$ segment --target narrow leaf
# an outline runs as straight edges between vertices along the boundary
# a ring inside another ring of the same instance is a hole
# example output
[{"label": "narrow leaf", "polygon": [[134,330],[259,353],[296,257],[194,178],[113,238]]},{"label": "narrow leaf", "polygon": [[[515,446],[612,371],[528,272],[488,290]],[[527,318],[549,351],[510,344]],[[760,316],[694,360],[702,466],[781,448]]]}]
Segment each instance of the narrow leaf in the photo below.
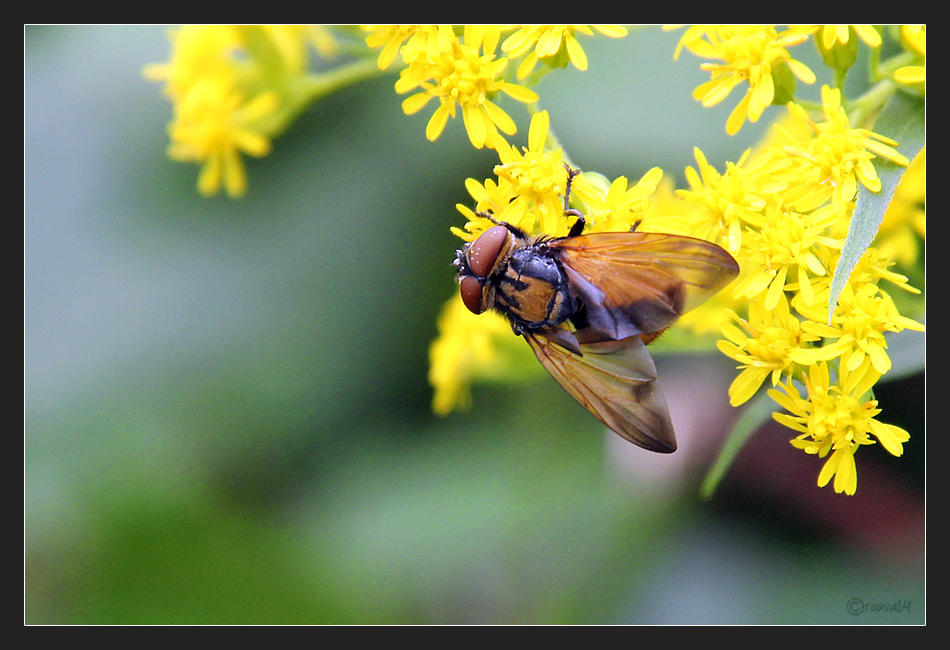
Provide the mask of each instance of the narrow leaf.
[{"label": "narrow leaf", "polygon": [[[859,186],[854,210],[848,232],[832,282],[829,300],[829,324],[841,291],[864,252],[873,241],[896,188],[907,168],[879,156],[873,162],[883,189],[875,193]],[[925,118],[923,101],[898,91],[888,101],[875,123],[875,132],[898,141],[898,151],[909,160],[913,160],[925,143]]]}]

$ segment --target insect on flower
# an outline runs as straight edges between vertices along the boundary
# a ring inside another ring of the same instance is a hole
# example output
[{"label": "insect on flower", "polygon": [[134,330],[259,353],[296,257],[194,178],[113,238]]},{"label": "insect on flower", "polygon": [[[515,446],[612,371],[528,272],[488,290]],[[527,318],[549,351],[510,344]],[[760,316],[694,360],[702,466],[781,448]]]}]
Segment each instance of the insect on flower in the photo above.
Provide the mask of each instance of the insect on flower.
[{"label": "insect on flower", "polygon": [[570,185],[579,171],[569,167],[564,206],[565,215],[577,218],[565,238],[533,237],[513,225],[495,220],[489,213],[478,213],[496,224],[457,252],[458,281],[463,302],[476,315],[493,308],[508,319],[515,333],[524,337],[540,362],[568,393],[613,431],[642,448],[667,454],[676,450],[675,436],[665,399],[657,384],[656,368],[646,346],[683,314],[721,290],[738,275],[739,266],[729,253],[713,243],[689,237],[636,231],[583,234],[586,219],[579,211],[569,208]]}]

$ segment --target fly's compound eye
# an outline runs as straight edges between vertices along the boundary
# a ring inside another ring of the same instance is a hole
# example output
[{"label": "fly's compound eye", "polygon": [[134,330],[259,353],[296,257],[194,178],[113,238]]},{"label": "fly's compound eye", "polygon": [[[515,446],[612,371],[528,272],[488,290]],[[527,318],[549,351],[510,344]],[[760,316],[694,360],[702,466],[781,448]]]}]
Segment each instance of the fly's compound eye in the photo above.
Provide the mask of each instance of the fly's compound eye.
[{"label": "fly's compound eye", "polygon": [[474,242],[467,246],[463,253],[465,264],[461,267],[469,272],[460,278],[460,292],[463,302],[469,310],[476,314],[484,313],[491,305],[491,285],[487,281],[501,257],[505,255],[511,235],[505,226],[494,226],[480,235]]},{"label": "fly's compound eye", "polygon": [[467,261],[472,272],[481,279],[489,276],[503,250],[508,242],[511,235],[507,228],[497,224],[483,233],[471,244],[467,252]]},{"label": "fly's compound eye", "polygon": [[486,297],[488,291],[488,287],[483,287],[478,278],[471,275],[461,277],[460,284],[460,294],[463,302],[468,309],[476,314],[480,314],[487,310],[488,307]]}]

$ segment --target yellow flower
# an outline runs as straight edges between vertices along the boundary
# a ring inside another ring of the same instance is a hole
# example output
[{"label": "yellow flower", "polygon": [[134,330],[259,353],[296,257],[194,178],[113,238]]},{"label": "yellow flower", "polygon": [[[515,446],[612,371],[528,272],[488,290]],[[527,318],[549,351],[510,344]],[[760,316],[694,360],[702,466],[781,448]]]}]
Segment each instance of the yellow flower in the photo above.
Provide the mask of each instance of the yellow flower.
[{"label": "yellow flower", "polygon": [[385,70],[390,66],[400,52],[404,50],[403,59],[407,64],[423,56],[433,61],[437,61],[442,52],[450,50],[455,39],[454,31],[451,25],[363,25],[362,29],[370,33],[364,41],[372,49],[381,48],[377,61],[378,69]]},{"label": "yellow flower", "polygon": [[791,187],[784,195],[785,200],[797,210],[808,211],[831,199],[838,216],[848,219],[859,182],[872,192],[880,191],[881,183],[872,161],[878,155],[901,165],[907,165],[909,161],[893,147],[898,143],[888,138],[865,129],[851,128],[848,117],[841,105],[840,90],[823,86],[822,91],[822,103],[825,122],[815,122],[802,107],[794,103],[788,105],[792,121],[785,127],[779,125],[775,127],[784,140],[769,149],[775,158],[791,160],[794,164],[788,168],[789,172],[785,178]]},{"label": "yellow flower", "polygon": [[674,219],[666,215],[658,216],[650,215],[649,210],[652,205],[651,198],[663,178],[663,171],[655,167],[645,173],[634,185],[629,186],[627,177],[620,176],[610,183],[606,193],[595,193],[593,199],[588,199],[589,207],[586,217],[591,225],[588,231],[599,232],[618,232],[627,231],[635,227],[642,230],[653,232],[682,229],[681,220]]},{"label": "yellow flower", "polygon": [[[559,148],[551,149],[548,138],[549,118],[546,110],[533,115],[529,131],[529,145],[520,151],[516,147],[505,145],[498,148],[501,164],[495,166],[497,182],[488,179],[483,185],[469,178],[465,185],[476,202],[475,211],[462,205],[456,206],[468,219],[465,230],[453,229],[454,233],[469,242],[493,223],[477,215],[476,211],[490,212],[496,220],[510,223],[530,234],[552,236],[565,236],[574,222],[574,217],[565,218],[564,195],[567,189],[568,173]],[[649,199],[664,176],[659,168],[653,168],[630,188],[626,177],[619,177],[609,184],[599,175],[578,174],[574,177],[571,192],[572,205],[582,205],[586,223],[585,232],[626,231],[646,220],[651,203]],[[667,225],[676,219],[650,216],[651,222]]]},{"label": "yellow flower", "polygon": [[523,25],[505,40],[500,47],[513,59],[528,53],[517,71],[517,79],[524,79],[543,58],[549,60],[564,53],[572,64],[579,70],[584,71],[588,66],[587,57],[575,35],[579,33],[589,35],[593,34],[592,27],[602,34],[612,37],[624,37],[627,33],[626,28],[618,25]]},{"label": "yellow flower", "polygon": [[834,477],[834,491],[854,495],[857,487],[857,474],[854,454],[860,446],[880,442],[888,452],[895,456],[903,455],[903,442],[909,441],[909,434],[899,427],[882,423],[874,418],[881,412],[877,407],[877,400],[864,398],[878,377],[870,373],[858,377],[844,367],[840,368],[836,383],[832,383],[828,366],[824,361],[814,365],[805,376],[806,396],[802,396],[791,380],[781,385],[784,392],[774,389],[769,391],[770,396],[789,412],[774,415],[775,420],[801,433],[790,443],[806,452],[824,458],[830,454],[818,477],[818,487],[824,487]]},{"label": "yellow flower", "polygon": [[[463,205],[456,206],[468,220],[464,231],[454,228],[452,232],[469,242],[494,224],[487,219],[478,216],[474,211],[489,212],[497,220],[509,223],[530,234],[556,236],[565,236],[574,220],[564,218],[564,194],[567,187],[568,173],[563,161],[560,147],[552,149],[549,139],[549,116],[545,110],[533,115],[529,129],[529,144],[520,151],[515,147],[501,142],[497,151],[501,162],[494,169],[498,181],[487,179],[483,185],[472,179],[466,180],[466,187],[476,203],[475,210]],[[594,192],[582,173],[574,178],[571,197],[589,203],[595,200]]]},{"label": "yellow flower", "polygon": [[834,24],[830,25],[809,25],[793,26],[790,31],[812,34],[813,33],[820,33],[819,42],[824,49],[830,50],[837,44],[849,44],[851,37],[852,30],[867,46],[875,48],[881,45],[882,41],[880,34],[873,25],[865,24],[857,25]]},{"label": "yellow flower", "polygon": [[[786,182],[770,182],[770,175],[776,170],[751,167],[746,164],[749,156],[748,150],[737,163],[728,162],[725,174],[719,174],[707,161],[702,151],[696,148],[694,154],[698,164],[698,172],[691,167],[686,168],[686,177],[691,189],[676,191],[677,195],[685,201],[700,208],[691,218],[691,228],[693,236],[714,241],[721,241],[733,256],[739,253],[742,243],[742,237],[746,226],[762,227],[764,223],[765,196],[785,188]],[[767,184],[763,185],[760,179],[765,179]]]},{"label": "yellow flower", "polygon": [[186,25],[170,33],[172,44],[171,60],[167,63],[145,66],[144,75],[149,80],[165,82],[164,92],[173,103],[173,119],[169,126],[170,142],[168,153],[174,160],[196,162],[202,165],[197,184],[202,195],[215,195],[223,185],[232,198],[243,195],[248,185],[242,155],[263,156],[270,152],[271,140],[297,112],[297,104],[306,101],[306,93],[299,89],[317,87],[307,76],[309,43],[329,53],[334,45],[331,35],[323,28],[298,25],[239,26],[217,25]]},{"label": "yellow flower", "polygon": [[443,306],[437,323],[438,335],[430,346],[429,355],[430,360],[429,381],[434,388],[433,411],[440,415],[446,415],[452,411],[467,408],[471,403],[470,385],[475,381],[502,377],[511,372],[515,361],[524,357],[524,353],[530,354],[528,346],[518,345],[518,338],[512,335],[511,327],[503,317],[493,311],[478,315],[474,314],[465,307],[457,294]]},{"label": "yellow flower", "polygon": [[[657,232],[689,236],[697,236],[696,229],[690,226],[702,220],[702,209],[690,202],[683,200],[677,193],[672,176],[664,175],[656,185],[656,189],[645,209],[643,219],[644,231]],[[715,241],[719,233],[710,235],[709,239]],[[695,309],[686,313],[684,317],[694,313]],[[724,295],[728,292],[720,292],[717,296]],[[718,324],[713,329],[718,331]]]},{"label": "yellow flower", "polygon": [[891,270],[893,264],[888,256],[881,251],[876,245],[867,248],[851,272],[849,282],[854,288],[866,284],[872,284],[877,286],[880,280],[887,280],[902,289],[911,293],[920,294],[920,290],[910,285],[906,276]]},{"label": "yellow flower", "polygon": [[837,339],[836,349],[845,346],[841,353],[843,365],[851,372],[857,374],[874,371],[880,376],[890,370],[891,362],[886,350],[888,346],[884,334],[888,332],[899,332],[905,329],[923,331],[925,326],[900,314],[889,295],[872,283],[858,284],[851,282],[843,288],[833,315],[831,325],[827,325],[827,300],[816,300],[814,305],[797,304],[795,309],[811,320],[803,326],[809,332],[828,339]]},{"label": "yellow flower", "polygon": [[[463,119],[470,140],[476,148],[498,148],[505,140],[498,131],[510,135],[516,132],[515,122],[493,101],[501,92],[521,102],[530,103],[538,101],[538,96],[531,90],[504,80],[503,74],[509,60],[505,58],[495,58],[494,49],[497,33],[488,33],[466,26],[464,41],[454,40],[450,49],[440,51],[437,60],[419,57],[403,69],[395,86],[396,91],[401,94],[419,88],[423,90],[403,100],[403,109],[406,114],[414,114],[423,108],[431,99],[436,98],[439,104],[427,124],[426,137],[431,140],[438,138],[450,117],[455,117],[457,107],[461,109]],[[480,51],[484,42],[485,52]]]},{"label": "yellow flower", "polygon": [[776,91],[774,74],[784,65],[794,76],[806,83],[814,83],[815,75],[807,66],[791,57],[787,49],[806,40],[808,35],[789,31],[779,34],[774,27],[766,25],[710,25],[700,29],[688,29],[680,44],[702,58],[722,60],[722,63],[702,63],[701,68],[711,72],[711,80],[694,89],[693,96],[708,108],[724,100],[737,85],[748,83],[749,89],[728,118],[726,129],[729,134],[737,133],[746,119],[752,122],[758,121],[766,107],[772,104]]},{"label": "yellow flower", "polygon": [[801,214],[768,204],[761,229],[748,231],[743,239],[746,275],[734,287],[733,293],[735,297],[754,298],[765,292],[765,309],[772,309],[782,300],[788,282],[795,283],[795,288],[804,298],[808,305],[814,302],[812,276],[828,276],[827,265],[822,259],[831,257],[829,251],[839,250],[843,242],[827,236],[825,231],[838,219],[830,209],[822,209],[809,214]]},{"label": "yellow flower", "polygon": [[738,406],[749,400],[758,390],[766,378],[771,377],[772,386],[777,384],[784,374],[788,374],[814,363],[820,359],[834,358],[835,352],[826,348],[819,348],[812,345],[821,338],[803,330],[800,321],[790,312],[788,302],[783,298],[772,308],[766,308],[762,296],[749,304],[749,319],[741,319],[733,311],[733,316],[740,327],[728,322],[722,325],[722,333],[729,341],[719,341],[718,348],[723,354],[739,362],[740,373],[729,388],[730,402],[733,406]]},{"label": "yellow flower", "polygon": [[[795,446],[827,458],[818,483],[825,486],[833,477],[836,491],[853,494],[856,487],[855,449],[876,440],[898,455],[907,433],[876,421],[877,407],[865,395],[891,366],[885,335],[907,329],[923,331],[923,325],[899,313],[893,300],[878,284],[884,279],[909,292],[918,293],[905,276],[889,268],[898,251],[907,264],[916,263],[924,226],[924,165],[906,173],[892,203],[889,227],[881,230],[876,247],[868,248],[854,267],[829,319],[828,306],[834,269],[839,263],[859,185],[877,193],[883,186],[874,165],[878,156],[905,166],[909,161],[895,149],[897,143],[870,130],[852,128],[838,89],[823,88],[821,111],[816,118],[789,100],[791,75],[814,80],[781,49],[814,35],[827,64],[843,75],[861,39],[871,47],[881,46],[881,35],[871,26],[794,26],[780,34],[768,27],[689,26],[677,45],[703,57],[721,59],[724,65],[704,64],[714,75],[693,94],[708,106],[722,100],[734,87],[747,79],[750,89],[731,116],[726,130],[733,134],[746,118],[754,120],[767,103],[789,102],[788,118],[774,127],[773,135],[720,174],[697,149],[697,168],[685,170],[689,186],[675,194],[693,210],[686,212],[690,234],[721,242],[736,257],[742,271],[732,291],[734,321],[721,326],[720,351],[737,362],[739,371],[729,390],[731,404],[740,405],[755,395],[767,380],[780,389],[768,393],[791,413],[774,417],[802,434],[792,441]],[[810,391],[804,398],[796,392],[796,383],[804,380]]]},{"label": "yellow flower", "polygon": [[177,105],[175,119],[169,128],[171,140],[169,156],[176,160],[201,162],[203,166],[198,181],[198,188],[201,194],[208,196],[216,194],[223,183],[230,197],[240,197],[246,192],[247,182],[241,153],[262,157],[270,151],[270,139],[254,127],[256,123],[274,111],[277,105],[276,94],[266,91],[247,103],[237,90],[211,79],[193,85],[185,98]]},{"label": "yellow flower", "polygon": [[525,209],[525,204],[515,200],[516,196],[511,191],[511,185],[506,180],[499,183],[488,178],[483,184],[470,178],[465,181],[466,188],[475,201],[475,210],[463,204],[456,204],[456,208],[466,217],[466,223],[463,230],[453,226],[451,232],[467,242],[473,241],[483,232],[494,225],[492,221],[475,213],[490,213],[495,220],[506,222],[526,232],[532,232],[538,223],[536,217]]},{"label": "yellow flower", "polygon": [[194,84],[208,78],[221,79],[233,79],[236,75],[233,56],[242,44],[239,32],[231,25],[185,25],[169,32],[169,37],[172,44],[172,56],[168,63],[147,65],[144,69],[144,77],[151,81],[165,81],[164,91],[173,101],[182,99]]},{"label": "yellow flower", "polygon": [[877,48],[882,44],[881,35],[873,25],[857,25],[838,24],[834,25],[790,25],[790,32],[815,35],[815,44],[826,65],[832,69],[841,76],[857,62],[859,54],[859,41],[863,41],[868,47]]},{"label": "yellow flower", "polygon": [[546,110],[533,114],[529,129],[528,146],[519,151],[517,147],[507,145],[499,146],[497,150],[501,163],[495,166],[494,171],[500,183],[504,184],[511,200],[519,204],[509,209],[528,211],[537,218],[538,225],[527,229],[530,233],[537,228],[544,234],[566,234],[562,218],[564,210],[563,195],[566,189],[567,171],[563,163],[561,149],[548,149],[549,116]]}]

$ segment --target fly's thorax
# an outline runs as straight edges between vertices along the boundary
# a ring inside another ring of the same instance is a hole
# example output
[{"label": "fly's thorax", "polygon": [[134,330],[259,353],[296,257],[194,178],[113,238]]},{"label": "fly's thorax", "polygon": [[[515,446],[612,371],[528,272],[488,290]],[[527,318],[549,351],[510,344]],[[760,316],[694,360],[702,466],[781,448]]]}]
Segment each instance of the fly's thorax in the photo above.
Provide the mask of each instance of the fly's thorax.
[{"label": "fly's thorax", "polygon": [[512,251],[504,268],[499,270],[493,281],[495,305],[501,312],[509,316],[516,324],[529,329],[547,328],[561,324],[573,315],[576,310],[575,302],[569,293],[567,276],[554,255],[541,244],[529,244]]}]

